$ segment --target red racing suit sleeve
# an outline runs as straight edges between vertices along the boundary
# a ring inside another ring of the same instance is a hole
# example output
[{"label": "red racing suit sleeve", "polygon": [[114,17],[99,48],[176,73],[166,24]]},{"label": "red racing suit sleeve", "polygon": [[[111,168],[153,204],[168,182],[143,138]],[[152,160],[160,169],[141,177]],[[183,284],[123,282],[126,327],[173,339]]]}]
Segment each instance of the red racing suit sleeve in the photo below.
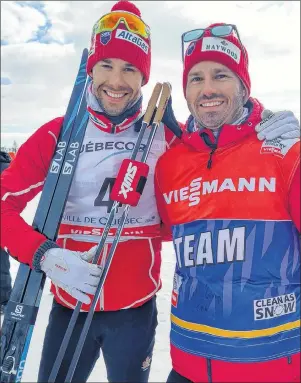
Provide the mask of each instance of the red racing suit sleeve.
[{"label": "red racing suit sleeve", "polygon": [[58,135],[63,121],[63,116],[53,120],[40,127],[19,149],[15,158],[9,167],[1,175],[1,239],[0,243],[2,248],[7,248],[10,254],[20,262],[27,264],[32,267],[33,256],[37,250],[47,238],[33,229],[33,227],[27,224],[20,215],[26,206],[42,189],[55,148]]}]

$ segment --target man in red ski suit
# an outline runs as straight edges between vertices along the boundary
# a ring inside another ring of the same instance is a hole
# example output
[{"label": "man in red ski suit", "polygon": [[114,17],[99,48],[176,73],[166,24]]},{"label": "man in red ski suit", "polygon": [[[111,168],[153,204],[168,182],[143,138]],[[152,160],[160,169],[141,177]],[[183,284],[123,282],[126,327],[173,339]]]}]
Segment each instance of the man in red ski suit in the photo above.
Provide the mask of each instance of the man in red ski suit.
[{"label": "man in red ski suit", "polygon": [[[109,194],[123,159],[129,158],[138,136],[137,128],[143,114],[141,87],[149,82],[151,61],[151,44],[149,28],[144,22],[137,7],[130,2],[122,1],[113,6],[111,12],[100,18],[94,26],[87,65],[87,73],[94,79],[86,94],[89,119],[78,163],[61,223],[56,245],[23,221],[20,214],[25,207],[42,189],[63,121],[63,117],[57,118],[43,125],[20,148],[12,166],[2,177],[1,208],[2,219],[1,246],[8,248],[12,256],[36,269],[44,271],[52,281],[51,290],[55,296],[45,337],[38,381],[47,381],[74,308],[78,299],[83,302],[83,311],[88,311],[100,274],[100,268],[86,261],[91,261],[95,244],[99,241],[112,205]],[[148,380],[157,323],[156,294],[161,286],[160,275],[161,253],[161,222],[157,211],[154,193],[153,178],[155,164],[158,158],[175,139],[174,135],[162,126],[158,130],[149,155],[150,174],[139,205],[131,209],[99,300],[90,330],[74,376],[75,381],[86,381],[102,349],[109,381],[143,382]],[[82,311],[57,380],[64,381],[86,313]],[[112,240],[111,235],[103,250],[100,264],[104,265]],[[119,211],[113,222],[111,233],[115,231],[121,215]],[[146,144],[147,133],[141,144],[141,148]]]},{"label": "man in red ski suit", "polygon": [[[1,185],[1,246],[8,248],[11,255],[34,269],[43,271],[52,281],[54,300],[45,337],[38,381],[47,381],[74,308],[78,299],[84,303],[75,332],[56,381],[63,382],[72,357],[79,334],[100,276],[100,269],[90,263],[112,205],[108,197],[122,160],[129,157],[138,134],[135,128],[142,115],[141,105],[142,101],[141,87],[147,83],[150,75],[151,53],[150,30],[141,18],[139,10],[130,2],[122,1],[113,6],[111,12],[100,18],[93,28],[87,70],[93,81],[86,94],[89,114],[89,120],[76,171],[60,226],[56,243],[48,240],[25,222],[19,215],[25,207],[42,189],[64,117],[54,119],[41,127],[23,144],[10,168],[3,173]],[[74,376],[75,381],[86,381],[102,350],[109,381],[147,382],[149,375],[157,323],[156,294],[161,287],[160,272],[162,235],[161,222],[156,205],[154,187],[154,170],[157,160],[175,141],[173,134],[162,126],[158,130],[149,156],[150,174],[141,199],[137,207],[131,209],[94,315],[90,330]],[[290,117],[284,114],[284,118],[275,128],[273,134],[282,134],[284,127],[291,131]],[[108,240],[103,251],[100,264],[104,265],[111,244]],[[268,124],[263,126],[262,134],[271,134]],[[119,213],[113,222],[113,230],[118,226]]]},{"label": "man in red ski suit", "polygon": [[173,368],[167,382],[300,382],[300,139],[294,138],[258,141],[253,128],[261,119],[263,107],[259,101],[250,97],[251,84],[248,69],[248,54],[240,39],[236,26],[227,24],[214,24],[206,28],[187,32],[182,36],[184,60],[183,89],[191,115],[186,125],[187,133],[182,138],[183,142],[165,153],[158,161],[155,173],[155,186],[159,213],[166,225],[171,226],[176,256],[176,266],[172,296],[171,321],[171,353]]}]

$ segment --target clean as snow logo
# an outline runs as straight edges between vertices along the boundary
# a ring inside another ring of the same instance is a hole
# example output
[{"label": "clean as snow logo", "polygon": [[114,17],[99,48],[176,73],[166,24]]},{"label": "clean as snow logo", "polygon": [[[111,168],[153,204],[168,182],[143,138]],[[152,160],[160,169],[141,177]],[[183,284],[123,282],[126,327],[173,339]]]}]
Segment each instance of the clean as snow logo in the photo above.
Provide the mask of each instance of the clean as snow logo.
[{"label": "clean as snow logo", "polygon": [[289,314],[296,312],[296,297],[294,293],[290,293],[292,294],[287,294],[279,296],[264,299],[254,300],[254,319],[259,320],[270,319]]},{"label": "clean as snow logo", "polygon": [[195,42],[192,42],[189,46],[186,52],[186,56],[190,56],[193,52],[195,48],[196,44]]},{"label": "clean as snow logo", "polygon": [[100,33],[100,42],[102,45],[106,45],[110,42],[112,34],[110,31],[105,31]]},{"label": "clean as snow logo", "polygon": [[201,51],[205,52],[208,51],[213,51],[223,53],[227,55],[233,59],[237,64],[239,64],[241,56],[241,51],[236,45],[231,42],[224,39],[219,38],[215,37],[204,37],[203,40],[202,44]]},{"label": "clean as snow logo", "polygon": [[129,192],[133,191],[132,184],[137,171],[137,166],[136,166],[132,164],[134,163],[130,162],[125,176],[123,181],[121,185],[121,189],[119,193],[119,195],[121,194],[123,195],[126,200]]},{"label": "clean as snow logo", "polygon": [[148,54],[149,49],[149,45],[141,38],[137,35],[133,33],[121,29],[117,29],[115,37],[118,39],[126,40],[127,41],[132,44],[136,45],[138,47],[144,52],[147,54]]}]

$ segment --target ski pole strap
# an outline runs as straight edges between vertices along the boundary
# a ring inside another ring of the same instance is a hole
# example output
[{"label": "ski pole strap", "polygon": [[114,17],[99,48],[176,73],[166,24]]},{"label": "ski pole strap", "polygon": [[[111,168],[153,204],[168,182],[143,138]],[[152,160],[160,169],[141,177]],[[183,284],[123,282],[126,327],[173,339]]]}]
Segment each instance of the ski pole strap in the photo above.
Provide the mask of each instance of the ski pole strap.
[{"label": "ski pole strap", "polygon": [[146,182],[149,170],[149,166],[145,163],[140,162],[135,160],[125,159],[122,163],[110,195],[110,199],[117,201],[123,204],[128,204],[131,206],[137,206],[138,203]]},{"label": "ski pole strap", "polygon": [[181,139],[183,132],[174,114],[172,106],[172,98],[170,97],[167,104],[164,114],[162,118],[162,122],[174,135],[180,139]]}]

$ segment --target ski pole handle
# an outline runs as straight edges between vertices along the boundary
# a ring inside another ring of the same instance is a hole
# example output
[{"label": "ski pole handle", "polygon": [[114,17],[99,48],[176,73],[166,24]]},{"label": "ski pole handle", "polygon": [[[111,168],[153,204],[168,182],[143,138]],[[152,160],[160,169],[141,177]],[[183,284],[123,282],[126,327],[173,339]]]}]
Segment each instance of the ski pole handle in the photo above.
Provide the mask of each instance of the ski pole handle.
[{"label": "ski pole handle", "polygon": [[156,83],[147,107],[143,120],[144,123],[147,123],[147,127],[149,125],[153,114],[156,107],[156,104],[161,92],[162,88],[162,84],[160,83]]},{"label": "ski pole handle", "polygon": [[153,122],[155,124],[159,124],[161,121],[169,99],[171,94],[171,86],[169,83],[165,82],[164,81],[162,88],[162,92],[160,100],[158,106]]}]

